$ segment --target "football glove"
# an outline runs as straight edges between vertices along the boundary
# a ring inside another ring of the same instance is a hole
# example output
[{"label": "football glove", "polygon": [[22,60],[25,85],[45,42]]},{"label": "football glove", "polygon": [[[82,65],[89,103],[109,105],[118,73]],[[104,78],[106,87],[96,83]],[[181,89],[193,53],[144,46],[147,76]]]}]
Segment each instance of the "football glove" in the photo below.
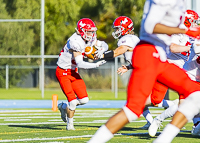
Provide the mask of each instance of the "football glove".
[{"label": "football glove", "polygon": [[95,51],[95,57],[98,59],[102,59],[103,58],[103,54],[106,50],[102,47],[99,47],[97,51]]},{"label": "football glove", "polygon": [[99,41],[98,39],[97,44],[96,46],[97,50],[95,53],[95,57],[96,59],[100,59],[103,58],[103,53],[108,50],[108,46],[107,43],[103,42],[105,41]]}]

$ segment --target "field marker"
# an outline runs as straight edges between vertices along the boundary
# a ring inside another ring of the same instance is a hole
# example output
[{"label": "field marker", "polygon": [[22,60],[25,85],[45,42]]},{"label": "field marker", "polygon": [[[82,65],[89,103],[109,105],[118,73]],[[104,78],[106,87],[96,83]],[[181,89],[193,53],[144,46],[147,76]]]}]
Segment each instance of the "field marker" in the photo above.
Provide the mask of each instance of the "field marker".
[{"label": "field marker", "polygon": [[53,111],[57,111],[58,110],[57,106],[58,102],[58,95],[57,94],[53,94],[52,97],[52,109]]}]

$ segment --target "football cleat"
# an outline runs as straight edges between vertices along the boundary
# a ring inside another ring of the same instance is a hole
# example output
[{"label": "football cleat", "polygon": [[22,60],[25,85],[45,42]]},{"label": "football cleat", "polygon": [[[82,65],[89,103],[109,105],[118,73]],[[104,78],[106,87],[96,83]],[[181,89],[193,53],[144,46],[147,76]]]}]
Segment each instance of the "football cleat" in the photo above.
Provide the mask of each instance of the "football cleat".
[{"label": "football cleat", "polygon": [[200,124],[199,124],[195,127],[194,125],[192,130],[191,133],[194,137],[195,136],[199,136],[200,138]]},{"label": "football cleat", "polygon": [[65,122],[67,122],[66,117],[66,109],[64,109],[62,108],[63,104],[67,104],[65,103],[61,102],[63,103],[58,104],[58,108],[60,111],[61,115],[61,119]]},{"label": "football cleat", "polygon": [[66,129],[69,130],[75,130],[73,123],[67,123]]},{"label": "football cleat", "polygon": [[148,122],[142,127],[139,128],[143,130],[148,130],[151,124],[152,123]]},{"label": "football cleat", "polygon": [[148,130],[149,134],[151,137],[155,137],[156,134],[158,129],[160,129],[160,126],[164,126],[161,124],[163,122],[159,120],[160,119],[154,118],[154,119],[150,126]]}]

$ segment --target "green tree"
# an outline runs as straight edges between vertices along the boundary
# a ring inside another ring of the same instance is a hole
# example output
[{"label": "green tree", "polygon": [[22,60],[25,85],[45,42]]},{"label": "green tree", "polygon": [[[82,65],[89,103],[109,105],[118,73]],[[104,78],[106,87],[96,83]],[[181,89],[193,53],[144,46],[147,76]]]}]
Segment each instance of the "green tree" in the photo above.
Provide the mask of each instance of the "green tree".
[{"label": "green tree", "polygon": [[[35,49],[39,49],[34,45],[35,41],[34,38],[35,36],[34,29],[32,28],[34,24],[30,22],[4,22],[2,23],[1,24],[1,29],[3,29],[3,31],[1,31],[1,46],[0,51],[1,55],[31,55],[32,53]],[[1,0],[1,4],[0,5],[2,6],[1,10],[3,10],[2,15],[2,19],[25,19],[32,18],[33,12],[34,14],[34,7],[35,3],[30,3],[30,1],[19,1],[20,0],[3,1]],[[25,77],[27,73],[29,73],[31,70],[14,69],[9,72],[10,85],[14,85],[21,80],[21,78]],[[33,65],[35,60],[29,59],[0,59],[1,66],[2,65],[6,65],[6,64],[19,66],[24,65]],[[5,84],[4,83],[5,79],[0,82],[4,84],[1,87]],[[2,78],[6,74],[1,74]]]}]

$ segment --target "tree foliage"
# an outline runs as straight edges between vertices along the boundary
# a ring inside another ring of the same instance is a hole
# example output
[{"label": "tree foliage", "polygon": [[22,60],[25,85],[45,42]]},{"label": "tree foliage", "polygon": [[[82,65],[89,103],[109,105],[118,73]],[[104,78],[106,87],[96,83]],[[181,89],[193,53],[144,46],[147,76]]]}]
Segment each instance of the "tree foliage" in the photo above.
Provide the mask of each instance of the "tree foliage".
[{"label": "tree foliage", "polygon": [[[98,29],[97,34],[98,39],[106,41],[109,45],[109,49],[116,49],[116,40],[112,36],[112,24],[116,17],[123,15],[129,17],[134,21],[135,32],[138,36],[142,13],[143,7],[145,0],[45,0],[45,55],[58,55],[60,51],[65,44],[68,38],[75,32],[76,24],[79,19],[87,17],[91,19],[95,22]],[[40,55],[40,29],[40,22],[1,22],[0,25],[1,30],[0,35],[0,51],[1,55]],[[41,19],[41,0],[0,0],[0,19]],[[40,59],[0,59],[1,67],[7,64],[20,66],[21,65],[40,65],[41,63]],[[16,69],[11,71],[10,76],[11,74],[11,84],[14,85],[24,76],[31,71],[20,71]],[[0,87],[4,86],[5,73],[1,69],[0,74]],[[54,65],[57,59],[45,59],[46,64],[53,63]]]}]

